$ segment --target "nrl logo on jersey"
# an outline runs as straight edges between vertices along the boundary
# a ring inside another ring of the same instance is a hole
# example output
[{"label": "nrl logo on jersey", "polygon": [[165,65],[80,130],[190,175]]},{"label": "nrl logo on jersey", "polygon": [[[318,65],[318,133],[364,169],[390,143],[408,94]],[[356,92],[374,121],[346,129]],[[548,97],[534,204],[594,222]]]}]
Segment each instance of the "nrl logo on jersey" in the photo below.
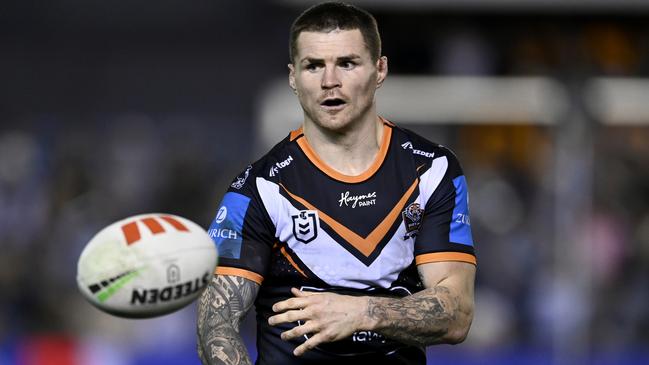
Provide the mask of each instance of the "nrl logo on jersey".
[{"label": "nrl logo on jersey", "polygon": [[428,152],[417,149],[415,149],[410,141],[408,141],[400,145],[405,150],[410,149],[414,155],[420,155],[426,157],[431,158],[435,157],[433,152]]},{"label": "nrl logo on jersey", "polygon": [[406,208],[402,213],[402,215],[406,230],[406,234],[404,237],[404,239],[412,238],[416,236],[420,227],[422,222],[423,210],[418,202],[414,202],[409,204]]},{"label": "nrl logo on jersey", "polygon": [[249,175],[249,173],[252,167],[252,165],[248,165],[248,166],[244,172],[236,178],[236,182],[235,180],[230,186],[236,189],[241,189],[244,185]]},{"label": "nrl logo on jersey", "polygon": [[317,238],[318,230],[318,220],[319,222],[317,211],[311,210],[302,210],[296,215],[292,215],[293,227],[293,233],[295,238],[299,241],[306,244],[312,241]]},{"label": "nrl logo on jersey", "polygon": [[269,171],[269,175],[270,177],[274,177],[279,171],[281,169],[290,165],[293,160],[292,156],[290,155],[289,154],[288,158],[283,161],[275,163],[276,164],[272,166]]}]

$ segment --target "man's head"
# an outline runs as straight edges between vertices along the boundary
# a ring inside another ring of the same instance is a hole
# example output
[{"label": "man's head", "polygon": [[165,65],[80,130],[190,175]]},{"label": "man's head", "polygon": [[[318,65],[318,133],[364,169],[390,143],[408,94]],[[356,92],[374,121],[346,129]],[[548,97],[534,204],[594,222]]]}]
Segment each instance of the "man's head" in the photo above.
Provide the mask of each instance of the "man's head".
[{"label": "man's head", "polygon": [[366,11],[349,4],[338,2],[327,2],[313,6],[302,13],[295,21],[292,25],[290,33],[289,55],[292,64],[295,62],[295,58],[298,52],[297,47],[297,39],[302,32],[319,32],[328,33],[337,29],[342,30],[351,30],[358,29],[362,35],[365,45],[370,53],[372,60],[376,62],[381,54],[381,41],[376,20],[371,14]]},{"label": "man's head", "polygon": [[304,12],[294,23],[291,33],[291,63],[289,63],[289,84],[297,95],[305,115],[305,125],[333,131],[342,131],[376,121],[374,98],[376,89],[381,86],[387,74],[387,58],[380,55],[380,42],[376,22],[369,13],[346,4],[338,3],[325,3],[313,7]]}]

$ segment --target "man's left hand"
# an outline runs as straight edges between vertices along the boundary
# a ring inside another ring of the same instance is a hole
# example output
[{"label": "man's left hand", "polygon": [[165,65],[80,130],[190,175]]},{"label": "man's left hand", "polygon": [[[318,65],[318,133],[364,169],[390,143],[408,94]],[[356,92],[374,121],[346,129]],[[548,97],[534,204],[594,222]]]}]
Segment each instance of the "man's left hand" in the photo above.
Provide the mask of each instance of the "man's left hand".
[{"label": "man's left hand", "polygon": [[291,292],[295,297],[274,304],[272,308],[275,313],[280,313],[269,318],[268,323],[273,326],[280,324],[301,321],[302,324],[282,333],[280,337],[284,340],[291,340],[309,333],[309,339],[294,350],[294,355],[299,356],[321,343],[331,342],[343,339],[362,329],[367,311],[367,297],[359,297],[330,293],[304,292],[292,287]]}]

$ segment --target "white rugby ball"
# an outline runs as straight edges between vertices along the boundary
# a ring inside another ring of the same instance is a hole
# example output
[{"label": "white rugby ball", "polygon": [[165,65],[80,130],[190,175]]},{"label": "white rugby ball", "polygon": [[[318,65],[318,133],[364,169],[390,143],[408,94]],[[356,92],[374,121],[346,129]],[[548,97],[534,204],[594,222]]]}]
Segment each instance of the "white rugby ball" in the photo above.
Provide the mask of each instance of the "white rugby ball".
[{"label": "white rugby ball", "polygon": [[84,297],[98,308],[113,315],[130,318],[145,318],[163,315],[182,308],[197,298],[210,281],[218,261],[217,247],[205,230],[195,223],[182,217],[168,214],[142,214],[123,219],[104,228],[89,241],[83,250],[78,261],[77,284]]}]

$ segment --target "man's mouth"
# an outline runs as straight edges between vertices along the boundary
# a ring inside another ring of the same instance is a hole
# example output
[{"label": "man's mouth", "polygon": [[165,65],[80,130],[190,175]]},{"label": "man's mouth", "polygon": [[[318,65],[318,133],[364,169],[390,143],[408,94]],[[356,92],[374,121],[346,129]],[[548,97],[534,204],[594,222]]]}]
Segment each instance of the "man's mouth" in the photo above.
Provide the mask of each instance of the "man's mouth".
[{"label": "man's mouth", "polygon": [[321,106],[328,110],[337,110],[342,109],[346,105],[345,101],[339,98],[331,98],[325,100],[321,102]]}]

